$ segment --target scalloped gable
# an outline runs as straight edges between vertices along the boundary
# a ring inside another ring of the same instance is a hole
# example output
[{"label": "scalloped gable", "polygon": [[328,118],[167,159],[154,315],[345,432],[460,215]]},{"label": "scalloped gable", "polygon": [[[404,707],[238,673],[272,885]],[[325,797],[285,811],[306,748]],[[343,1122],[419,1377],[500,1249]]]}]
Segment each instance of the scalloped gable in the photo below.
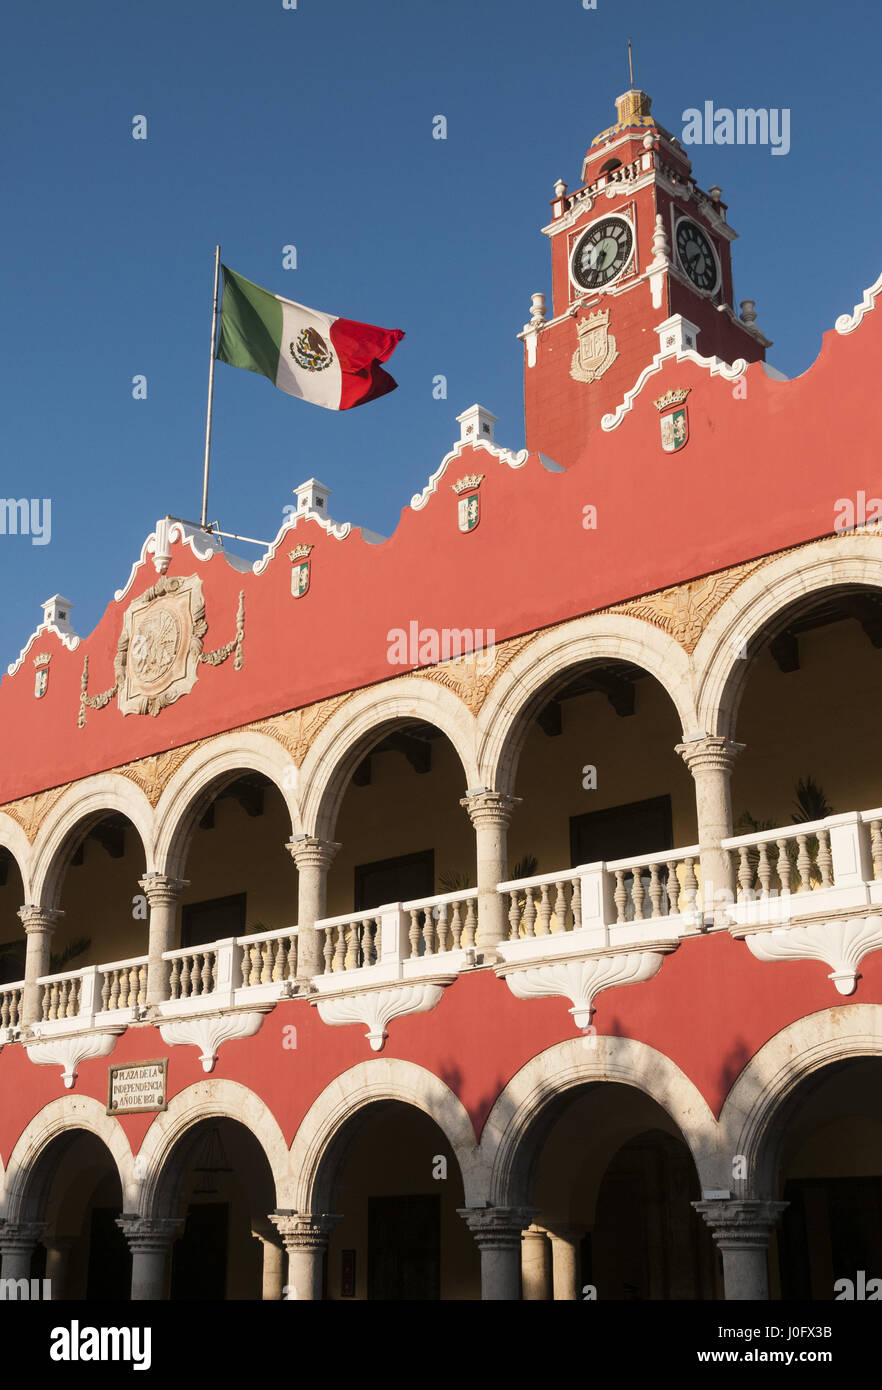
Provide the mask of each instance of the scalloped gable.
[{"label": "scalloped gable", "polygon": [[[41,624],[0,684],[0,803],[398,676],[413,668],[389,664],[387,634],[416,620],[422,628],[492,630],[497,642],[664,589],[832,533],[836,498],[882,492],[875,442],[882,433],[882,394],[875,389],[882,357],[882,319],[875,313],[882,277],[848,315],[840,316],[809,371],[789,383],[777,382],[755,366],[747,371],[747,399],[735,396],[734,368],[681,350],[649,363],[616,412],[615,427],[594,431],[574,464],[563,471],[541,454],[506,450],[489,438],[459,439],[403,513],[391,537],[378,545],[352,525],[338,526],[312,514],[290,519],[256,562],[232,554],[196,528],[170,521],[149,535],[127,581],[87,637],[74,637]],[[126,613],[164,568],[172,578],[200,574],[204,591],[207,655],[233,647],[241,615],[241,661],[200,666],[194,688],[154,718],[121,713],[112,697],[77,727],[86,658],[88,692],[113,692],[114,663]],[[653,397],[688,386],[689,444],[674,455],[663,452]],[[480,474],[480,524],[466,534],[459,529],[454,483],[459,471]],[[21,669],[37,637],[54,641],[47,688],[41,699]],[[293,532],[311,542],[309,590],[295,598],[288,549]]]}]

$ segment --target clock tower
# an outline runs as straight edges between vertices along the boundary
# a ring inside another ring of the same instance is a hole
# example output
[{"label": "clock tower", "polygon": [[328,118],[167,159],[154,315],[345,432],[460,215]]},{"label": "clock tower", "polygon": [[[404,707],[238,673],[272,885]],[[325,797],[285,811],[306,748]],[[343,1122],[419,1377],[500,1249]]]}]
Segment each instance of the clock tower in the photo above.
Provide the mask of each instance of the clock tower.
[{"label": "clock tower", "polygon": [[633,87],[616,101],[618,120],[594,138],[583,161],[581,186],[571,193],[562,180],[555,184],[551,222],[542,229],[551,241],[552,301],[550,314],[543,295],[534,295],[531,321],[524,327],[526,444],[529,450],[542,451],[566,467],[577,461],[600,430],[602,417],[615,409],[656,355],[689,351],[728,362],[762,360],[770,341],[756,328],[753,301],[742,301],[740,317],[735,311],[730,246],[737,235],[727,221],[727,208],[716,185],[705,194],[693,180],[690,161],[677,139],[653,118],[648,94]]}]

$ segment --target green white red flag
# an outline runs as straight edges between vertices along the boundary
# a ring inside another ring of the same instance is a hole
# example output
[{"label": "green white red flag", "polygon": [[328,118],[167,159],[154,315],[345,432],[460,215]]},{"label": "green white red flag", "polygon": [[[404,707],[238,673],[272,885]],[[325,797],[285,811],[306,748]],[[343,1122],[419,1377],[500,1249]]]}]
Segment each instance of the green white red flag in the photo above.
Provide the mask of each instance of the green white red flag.
[{"label": "green white red flag", "polygon": [[330,409],[343,410],[365,403],[395,389],[398,383],[379,365],[388,359],[404,335],[403,330],[383,328],[323,313],[275,295],[223,266],[223,295],[217,360],[267,376],[281,391]]}]

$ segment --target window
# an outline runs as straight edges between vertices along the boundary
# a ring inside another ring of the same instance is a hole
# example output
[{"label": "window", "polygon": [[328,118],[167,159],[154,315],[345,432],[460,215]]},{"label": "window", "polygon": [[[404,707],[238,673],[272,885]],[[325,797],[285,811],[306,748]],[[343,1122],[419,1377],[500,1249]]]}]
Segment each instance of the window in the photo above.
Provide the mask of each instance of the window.
[{"label": "window", "polygon": [[434,860],[434,851],[430,849],[424,851],[356,866],[354,888],[354,911],[358,912],[390,903],[431,896],[435,893]]},{"label": "window", "polygon": [[570,822],[571,866],[600,861],[609,861],[673,849],[671,801],[669,794],[571,817]]},{"label": "window", "polygon": [[233,936],[244,935],[247,894],[242,893],[186,905],[182,907],[181,948],[189,948]]}]

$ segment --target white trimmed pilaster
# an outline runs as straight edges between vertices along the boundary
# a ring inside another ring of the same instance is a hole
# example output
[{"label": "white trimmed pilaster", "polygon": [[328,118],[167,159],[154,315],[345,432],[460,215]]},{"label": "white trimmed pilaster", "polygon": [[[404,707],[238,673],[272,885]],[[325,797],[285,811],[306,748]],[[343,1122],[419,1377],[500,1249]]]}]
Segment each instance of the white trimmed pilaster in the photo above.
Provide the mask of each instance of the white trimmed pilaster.
[{"label": "white trimmed pilaster", "polygon": [[521,803],[521,798],[486,789],[469,793],[460,800],[460,805],[467,811],[476,834],[478,917],[477,947],[486,953],[508,937],[506,901],[497,891],[497,884],[507,879],[507,832],[513,810]]},{"label": "white trimmed pilaster", "polygon": [[139,880],[139,884],[147,898],[150,910],[149,925],[146,1007],[166,1001],[170,996],[170,963],[162,959],[163,953],[175,949],[177,908],[181,892],[189,885],[189,881],[152,872]]},{"label": "white trimmed pilaster", "polygon": [[713,1199],[691,1203],[705,1220],[722,1255],[725,1297],[727,1301],[748,1300],[768,1300],[768,1250],[773,1229],[789,1203],[759,1199]]},{"label": "white trimmed pilaster", "polygon": [[702,882],[702,898],[705,914],[713,912],[717,904],[734,903],[736,883],[734,868],[729,853],[721,847],[721,841],[732,835],[731,775],[736,759],[745,746],[722,736],[709,735],[676,746],[676,750],[684,760],[694,779]]},{"label": "white trimmed pilaster", "polygon": [[303,984],[323,971],[323,933],[315,930],[314,923],[326,915],[328,870],[341,844],[305,835],[293,839],[286,844],[295,861],[298,872],[298,907],[297,980]]},{"label": "white trimmed pilaster", "polygon": [[37,979],[50,973],[51,940],[55,927],[64,914],[60,909],[53,909],[27,904],[18,909],[18,915],[23,923],[27,938],[25,969],[25,984],[23,992],[21,1022],[23,1027],[28,1027],[41,1019],[42,1012],[41,986],[37,985]]}]

